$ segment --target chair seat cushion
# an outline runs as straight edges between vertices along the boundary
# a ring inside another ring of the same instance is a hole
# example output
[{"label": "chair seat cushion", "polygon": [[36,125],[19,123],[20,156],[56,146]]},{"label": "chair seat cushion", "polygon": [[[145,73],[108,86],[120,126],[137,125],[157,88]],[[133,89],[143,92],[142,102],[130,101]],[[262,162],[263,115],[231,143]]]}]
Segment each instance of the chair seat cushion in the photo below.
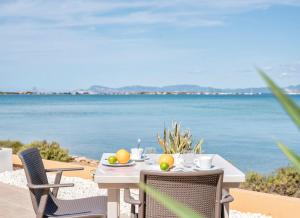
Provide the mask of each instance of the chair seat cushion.
[{"label": "chair seat cushion", "polygon": [[105,196],[96,196],[98,197],[82,198],[83,199],[69,200],[50,199],[48,200],[53,200],[46,209],[45,214],[46,217],[71,217],[75,218],[78,217],[91,218],[102,217],[106,217],[107,209],[107,197]]}]

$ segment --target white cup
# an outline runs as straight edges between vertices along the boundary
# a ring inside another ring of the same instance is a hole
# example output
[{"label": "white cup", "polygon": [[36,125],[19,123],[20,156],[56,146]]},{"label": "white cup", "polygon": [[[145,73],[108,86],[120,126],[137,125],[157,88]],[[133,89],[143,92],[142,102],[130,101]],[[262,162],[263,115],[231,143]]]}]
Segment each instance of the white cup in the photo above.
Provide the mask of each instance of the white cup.
[{"label": "white cup", "polygon": [[136,160],[140,160],[142,157],[143,152],[143,148],[131,148],[131,159]]},{"label": "white cup", "polygon": [[198,158],[194,159],[194,164],[195,162],[196,166],[202,169],[208,170],[206,169],[211,169],[212,165],[212,162],[213,156],[206,155],[202,155]]}]

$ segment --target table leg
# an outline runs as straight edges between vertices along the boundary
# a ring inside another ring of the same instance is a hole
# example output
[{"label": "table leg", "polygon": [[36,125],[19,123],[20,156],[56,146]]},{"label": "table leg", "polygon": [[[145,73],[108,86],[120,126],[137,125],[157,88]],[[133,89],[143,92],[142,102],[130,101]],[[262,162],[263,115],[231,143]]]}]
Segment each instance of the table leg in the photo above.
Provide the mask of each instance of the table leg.
[{"label": "table leg", "polygon": [[107,191],[108,195],[107,210],[107,218],[119,218],[120,216],[120,189],[108,189]]},{"label": "table leg", "polygon": [[[229,203],[225,203],[224,206],[224,218],[229,218]],[[229,190],[229,188],[223,188],[229,193],[230,193]]]}]

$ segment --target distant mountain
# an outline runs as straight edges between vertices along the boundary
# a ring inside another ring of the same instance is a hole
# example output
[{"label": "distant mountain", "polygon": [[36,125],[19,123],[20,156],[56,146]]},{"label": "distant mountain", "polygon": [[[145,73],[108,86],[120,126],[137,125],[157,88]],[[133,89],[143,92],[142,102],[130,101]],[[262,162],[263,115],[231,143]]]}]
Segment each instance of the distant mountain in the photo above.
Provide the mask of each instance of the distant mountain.
[{"label": "distant mountain", "polygon": [[90,91],[97,93],[111,93],[116,91],[115,89],[107,87],[95,85],[93,86],[92,86],[87,90]]},{"label": "distant mountain", "polygon": [[[196,85],[187,85],[173,85],[160,87],[148,86],[142,86],[136,85],[132,86],[128,86],[117,88],[113,88],[95,85],[85,90],[83,89],[74,91],[75,93],[86,94],[124,94],[147,93],[203,93],[208,94],[211,93],[234,94],[251,94],[249,93],[257,94],[261,93],[262,94],[266,94],[270,93],[269,89],[265,87],[257,88],[248,88],[228,89],[224,89],[209,87],[204,87]],[[293,86],[289,86],[284,88],[287,92],[296,93],[300,93],[300,85],[295,85]]]},{"label": "distant mountain", "polygon": [[165,86],[161,88],[163,90],[161,91],[172,92],[210,92],[217,91],[217,89],[210,87],[203,87],[196,85],[173,85],[169,86]]},{"label": "distant mountain", "polygon": [[72,91],[72,93],[85,94],[104,94],[102,95],[109,94],[123,94],[117,90],[113,88],[106,87],[104,86],[94,85],[89,88],[87,89],[81,89]]},{"label": "distant mountain", "polygon": [[129,92],[198,92],[209,91],[213,90],[213,88],[207,87],[202,87],[195,85],[174,85],[170,86],[157,87],[149,86],[131,86],[121,87],[116,90],[122,91]]},{"label": "distant mountain", "polygon": [[116,90],[123,92],[159,92],[161,88],[160,87],[144,86],[140,86],[137,85],[133,86],[128,86],[117,88]]},{"label": "distant mountain", "polygon": [[300,84],[298,85],[294,85],[286,87],[286,89],[295,90],[300,90]]}]

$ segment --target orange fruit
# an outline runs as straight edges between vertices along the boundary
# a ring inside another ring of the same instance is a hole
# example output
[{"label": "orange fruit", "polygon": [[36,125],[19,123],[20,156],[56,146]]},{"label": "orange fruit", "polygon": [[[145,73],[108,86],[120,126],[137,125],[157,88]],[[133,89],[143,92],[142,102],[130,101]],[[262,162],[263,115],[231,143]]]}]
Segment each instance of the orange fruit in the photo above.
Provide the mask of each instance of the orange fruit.
[{"label": "orange fruit", "polygon": [[168,167],[171,168],[174,164],[174,157],[170,154],[162,154],[159,159],[159,164],[166,163],[170,166]]},{"label": "orange fruit", "polygon": [[121,149],[116,152],[116,157],[119,163],[124,164],[128,163],[128,162],[130,159],[130,154],[127,150],[123,149]]}]

